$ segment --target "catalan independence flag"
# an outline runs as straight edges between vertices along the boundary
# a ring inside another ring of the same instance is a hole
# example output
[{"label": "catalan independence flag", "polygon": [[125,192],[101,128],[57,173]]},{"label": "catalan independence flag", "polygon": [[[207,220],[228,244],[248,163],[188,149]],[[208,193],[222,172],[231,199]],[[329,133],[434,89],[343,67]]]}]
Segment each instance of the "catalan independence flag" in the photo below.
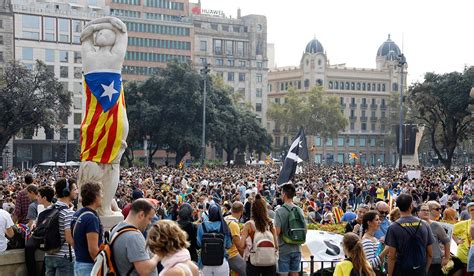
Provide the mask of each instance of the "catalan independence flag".
[{"label": "catalan independence flag", "polygon": [[344,215],[343,209],[338,206],[335,207],[333,207],[333,211],[332,209],[334,215],[334,219],[336,223],[340,223],[343,215]]},{"label": "catalan independence flag", "polygon": [[394,203],[394,197],[393,197],[394,195],[392,190],[390,189],[389,191],[388,189],[387,196],[389,208],[389,211],[391,211],[393,207]]},{"label": "catalan independence flag", "polygon": [[102,72],[94,71],[85,75],[84,87],[86,99],[86,113],[83,119],[81,127],[81,156],[80,154],[81,161],[91,161],[104,164],[111,163],[117,156],[121,147],[124,121],[126,109],[121,75],[120,72]]}]

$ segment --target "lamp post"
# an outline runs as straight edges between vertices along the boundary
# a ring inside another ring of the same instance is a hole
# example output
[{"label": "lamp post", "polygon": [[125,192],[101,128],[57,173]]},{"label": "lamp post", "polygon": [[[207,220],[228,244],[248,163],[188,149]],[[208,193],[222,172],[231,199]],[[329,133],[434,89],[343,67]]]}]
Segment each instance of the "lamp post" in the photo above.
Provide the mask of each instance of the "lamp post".
[{"label": "lamp post", "polygon": [[205,134],[206,120],[206,108],[207,88],[207,76],[210,71],[209,66],[211,65],[207,63],[203,66],[205,67],[199,71],[203,75],[204,79],[203,92],[203,110],[202,127],[202,131],[201,160],[201,165],[202,169],[204,167],[205,155],[205,146],[206,148],[205,138],[206,132]]},{"label": "lamp post", "polygon": [[398,167],[399,165],[399,171],[402,171],[402,167],[403,167],[402,163],[403,145],[403,122],[404,118],[403,113],[403,92],[404,84],[403,86],[404,76],[404,67],[406,64],[406,60],[404,55],[403,53],[398,56],[397,61],[398,59],[398,64],[397,64],[400,68],[400,101],[399,132],[399,162]]}]

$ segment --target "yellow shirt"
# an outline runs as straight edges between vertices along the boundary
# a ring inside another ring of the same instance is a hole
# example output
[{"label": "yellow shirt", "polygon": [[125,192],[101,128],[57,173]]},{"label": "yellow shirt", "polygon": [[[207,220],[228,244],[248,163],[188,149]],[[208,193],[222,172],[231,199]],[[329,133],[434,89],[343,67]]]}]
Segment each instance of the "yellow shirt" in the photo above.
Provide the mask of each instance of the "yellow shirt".
[{"label": "yellow shirt", "polygon": [[[231,238],[233,238],[235,236],[239,236],[240,238],[240,228],[238,222],[238,220],[231,215],[225,217],[225,220],[228,225],[231,234]],[[236,246],[232,243],[232,246],[227,250],[228,256],[229,254],[229,259],[234,257],[238,255],[240,253],[239,252]]]},{"label": "yellow shirt", "polygon": [[463,243],[458,245],[457,252],[457,256],[462,262],[466,264],[471,241],[470,238],[470,232],[471,220],[465,220],[454,224],[453,229],[453,236],[455,236],[459,239],[463,239]]},{"label": "yellow shirt", "polygon": [[377,196],[375,196],[379,199],[385,200],[384,199],[384,188],[382,187],[378,187],[380,188],[377,188],[376,192]]},{"label": "yellow shirt", "polygon": [[347,260],[344,260],[344,261],[337,263],[333,276],[350,276],[350,274],[353,268],[353,263]]}]

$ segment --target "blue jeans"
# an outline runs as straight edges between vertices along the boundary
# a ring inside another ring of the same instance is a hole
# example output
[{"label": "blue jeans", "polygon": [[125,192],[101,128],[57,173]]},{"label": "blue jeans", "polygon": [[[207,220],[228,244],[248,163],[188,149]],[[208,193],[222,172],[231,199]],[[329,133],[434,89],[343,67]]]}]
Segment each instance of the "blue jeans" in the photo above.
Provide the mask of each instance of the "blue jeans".
[{"label": "blue jeans", "polygon": [[69,257],[68,257],[67,257],[45,256],[45,276],[69,276],[74,275],[74,265],[73,267],[74,261],[70,263]]},{"label": "blue jeans", "polygon": [[74,264],[74,276],[89,276],[91,273],[94,263],[87,263],[75,261]]},{"label": "blue jeans", "polygon": [[301,267],[301,252],[294,252],[287,254],[283,255],[279,255],[277,271],[282,274],[292,272],[299,272]]}]

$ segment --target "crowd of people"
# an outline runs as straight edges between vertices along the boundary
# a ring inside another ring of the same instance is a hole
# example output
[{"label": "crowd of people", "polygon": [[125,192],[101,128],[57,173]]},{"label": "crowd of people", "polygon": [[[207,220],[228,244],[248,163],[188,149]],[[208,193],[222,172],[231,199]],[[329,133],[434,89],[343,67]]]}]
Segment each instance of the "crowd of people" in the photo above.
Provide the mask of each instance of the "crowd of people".
[{"label": "crowd of people", "polygon": [[[97,212],[102,202],[101,183],[84,183],[79,192],[75,179],[77,169],[67,168],[42,171],[4,171],[0,185],[0,252],[4,252],[22,229],[25,233],[25,257],[29,275],[40,275],[35,260],[35,249],[45,250],[44,269],[45,275],[90,275],[97,255],[101,252],[105,241],[109,242],[118,275],[228,275],[235,272],[239,275],[298,275],[301,269],[302,245],[309,224],[342,224],[345,230],[342,245],[346,258],[337,263],[333,275],[433,275],[474,273],[474,248],[470,245],[474,237],[474,223],[471,229],[471,215],[474,211],[472,200],[474,172],[467,170],[449,172],[439,168],[421,169],[421,176],[409,180],[407,172],[383,167],[364,168],[349,166],[332,166],[306,167],[288,184],[278,187],[276,183],[280,168],[269,166],[230,167],[222,167],[202,169],[161,167],[154,169],[137,168],[123,169],[116,194],[114,208],[122,213],[125,219],[108,232],[104,230]],[[46,222],[57,217],[58,238],[53,238]],[[457,245],[457,252],[450,253],[450,244],[453,240]],[[452,224],[452,231],[446,231],[442,224]]]}]

